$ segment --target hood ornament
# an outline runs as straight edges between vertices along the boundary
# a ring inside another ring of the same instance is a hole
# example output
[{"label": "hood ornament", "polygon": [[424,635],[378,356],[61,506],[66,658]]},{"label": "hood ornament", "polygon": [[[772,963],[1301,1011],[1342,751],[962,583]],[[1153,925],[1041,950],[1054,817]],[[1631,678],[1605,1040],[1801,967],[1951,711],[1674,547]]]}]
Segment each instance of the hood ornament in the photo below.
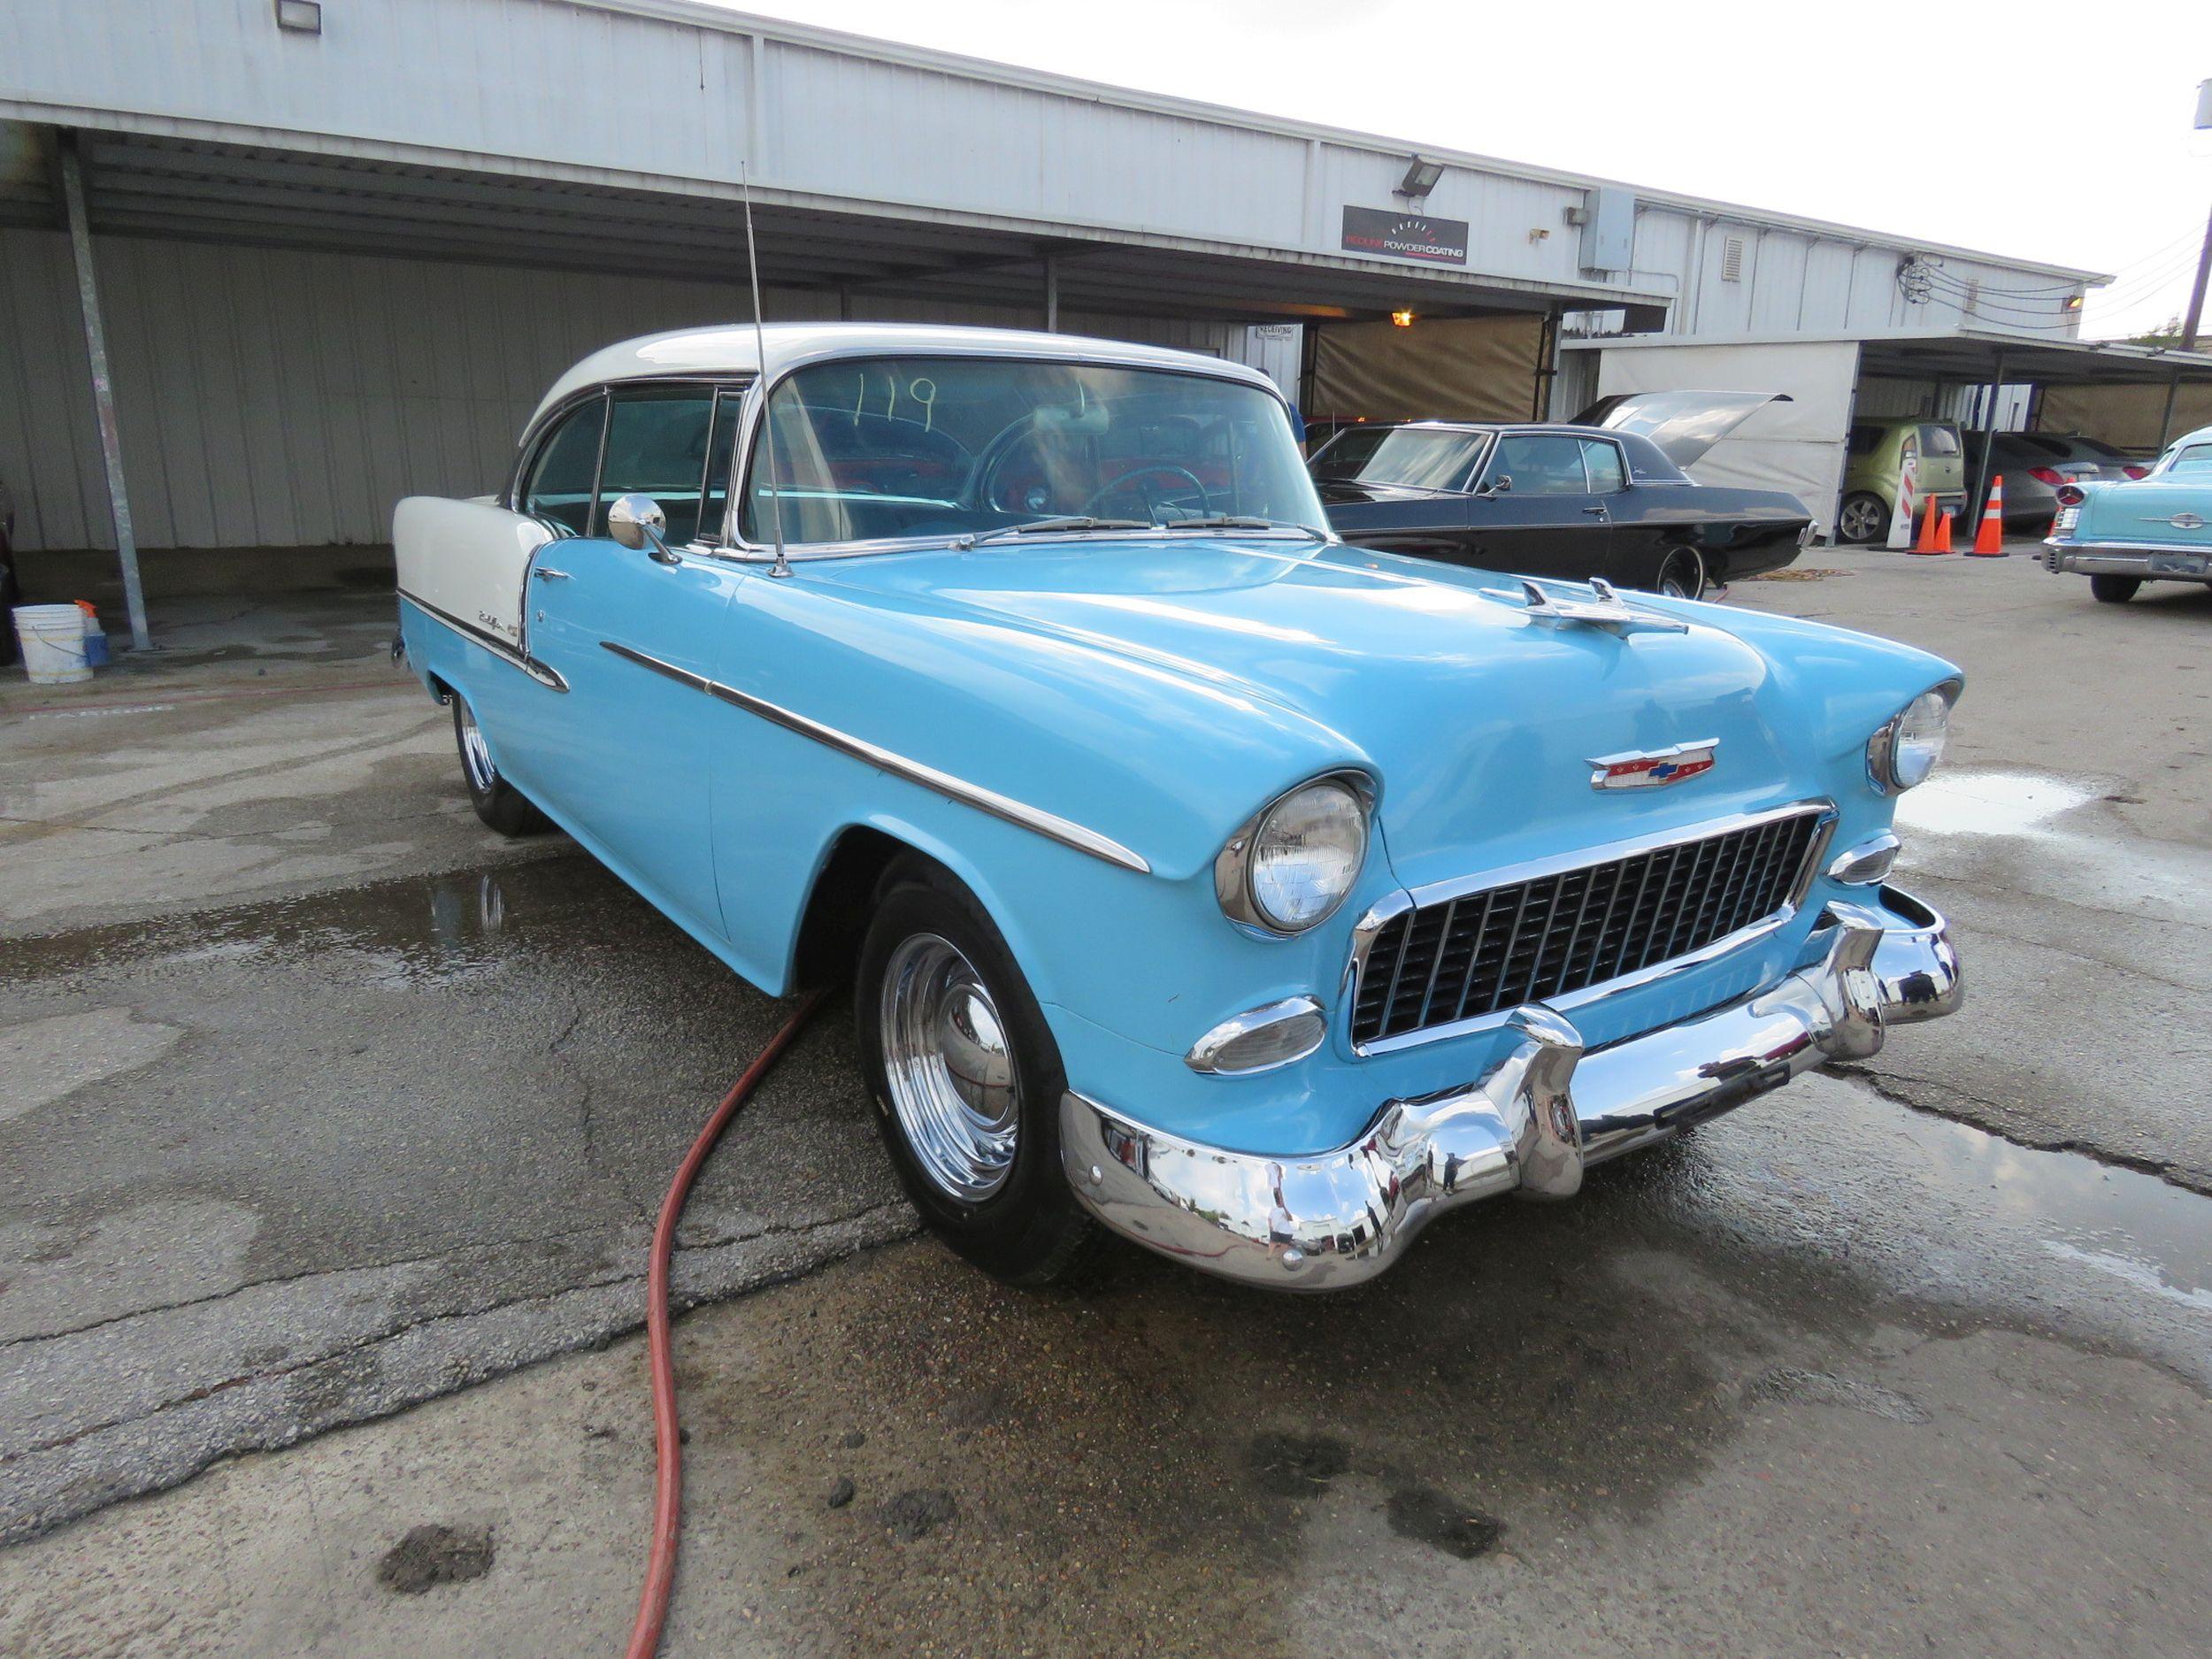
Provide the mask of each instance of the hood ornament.
[{"label": "hood ornament", "polygon": [[1520,588],[1526,605],[1525,614],[1532,620],[1556,626],[1582,625],[1622,635],[1648,631],[1687,633],[1688,623],[1657,612],[1632,607],[1622,601],[1610,582],[1594,575],[1588,584],[1596,598],[1591,601],[1553,596],[1531,580],[1523,579]]}]

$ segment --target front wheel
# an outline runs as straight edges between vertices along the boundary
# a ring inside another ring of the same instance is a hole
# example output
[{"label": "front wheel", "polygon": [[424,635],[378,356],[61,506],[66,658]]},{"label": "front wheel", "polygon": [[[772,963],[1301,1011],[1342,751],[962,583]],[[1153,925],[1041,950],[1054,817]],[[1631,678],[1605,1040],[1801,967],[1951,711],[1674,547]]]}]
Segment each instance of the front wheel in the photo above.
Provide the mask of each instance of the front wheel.
[{"label": "front wheel", "polygon": [[936,867],[914,859],[890,872],[860,951],[854,1009],[864,1070],[878,1110],[879,1130],[895,1171],[921,1216],[955,1250],[996,1277],[1018,1286],[1039,1286],[1064,1278],[1080,1258],[1093,1231],[1061,1171],[1058,1114],[1065,1081],[1058,1052],[1035,999],[996,928],[972,895]]},{"label": "front wheel", "polygon": [[1838,539],[1849,543],[1867,543],[1886,531],[1891,514],[1891,507],[1878,495],[1870,491],[1858,491],[1846,496],[1839,510],[1837,529]]},{"label": "front wheel", "polygon": [[550,821],[534,805],[500,774],[471,706],[457,692],[450,694],[456,738],[464,779],[475,812],[486,825],[507,837],[520,837],[549,829]]},{"label": "front wheel", "polygon": [[2141,578],[2109,573],[2096,573],[2090,576],[2091,593],[2097,601],[2110,603],[2124,603],[2132,598],[2141,584]]}]

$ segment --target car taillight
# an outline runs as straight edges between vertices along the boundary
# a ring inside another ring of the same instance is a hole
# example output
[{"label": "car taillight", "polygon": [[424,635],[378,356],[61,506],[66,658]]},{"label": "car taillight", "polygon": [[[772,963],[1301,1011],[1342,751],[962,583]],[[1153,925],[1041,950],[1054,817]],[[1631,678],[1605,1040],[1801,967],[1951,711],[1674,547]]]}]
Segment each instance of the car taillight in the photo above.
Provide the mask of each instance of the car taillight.
[{"label": "car taillight", "polygon": [[2065,482],[2065,475],[2055,469],[2043,466],[2029,468],[2030,476],[2045,484],[2055,487]]},{"label": "car taillight", "polygon": [[2145,465],[2126,463],[2122,469],[2127,477],[2132,480],[2139,480],[2148,476],[2150,469]]},{"label": "car taillight", "polygon": [[2086,492],[2078,485],[2061,482],[2055,491],[2056,500],[2062,506],[2072,507],[2080,505],[2086,498]]}]

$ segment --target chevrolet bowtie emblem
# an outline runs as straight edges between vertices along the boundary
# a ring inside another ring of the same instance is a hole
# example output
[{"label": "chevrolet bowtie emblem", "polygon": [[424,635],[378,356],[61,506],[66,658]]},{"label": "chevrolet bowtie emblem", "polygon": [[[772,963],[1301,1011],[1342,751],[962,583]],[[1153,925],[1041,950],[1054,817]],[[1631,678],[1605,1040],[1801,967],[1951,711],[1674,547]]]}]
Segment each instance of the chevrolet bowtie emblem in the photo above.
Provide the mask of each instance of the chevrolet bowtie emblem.
[{"label": "chevrolet bowtie emblem", "polygon": [[1669,748],[1593,758],[1587,764],[1592,766],[1591,786],[1597,790],[1661,787],[1713,770],[1717,764],[1717,738],[1676,745]]}]

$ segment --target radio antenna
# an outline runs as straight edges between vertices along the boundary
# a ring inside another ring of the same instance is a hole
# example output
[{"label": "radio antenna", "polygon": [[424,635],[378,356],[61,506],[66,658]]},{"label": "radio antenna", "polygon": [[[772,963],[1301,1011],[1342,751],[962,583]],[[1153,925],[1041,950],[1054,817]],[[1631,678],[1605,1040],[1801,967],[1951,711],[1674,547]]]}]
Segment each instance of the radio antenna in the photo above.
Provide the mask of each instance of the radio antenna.
[{"label": "radio antenna", "polygon": [[757,382],[762,392],[762,453],[765,465],[767,488],[770,498],[770,518],[775,556],[770,575],[786,579],[793,573],[787,557],[772,429],[772,410],[768,398],[768,368],[757,249],[753,226],[748,164],[741,160],[741,180],[747,242],[748,261],[758,362]]}]

